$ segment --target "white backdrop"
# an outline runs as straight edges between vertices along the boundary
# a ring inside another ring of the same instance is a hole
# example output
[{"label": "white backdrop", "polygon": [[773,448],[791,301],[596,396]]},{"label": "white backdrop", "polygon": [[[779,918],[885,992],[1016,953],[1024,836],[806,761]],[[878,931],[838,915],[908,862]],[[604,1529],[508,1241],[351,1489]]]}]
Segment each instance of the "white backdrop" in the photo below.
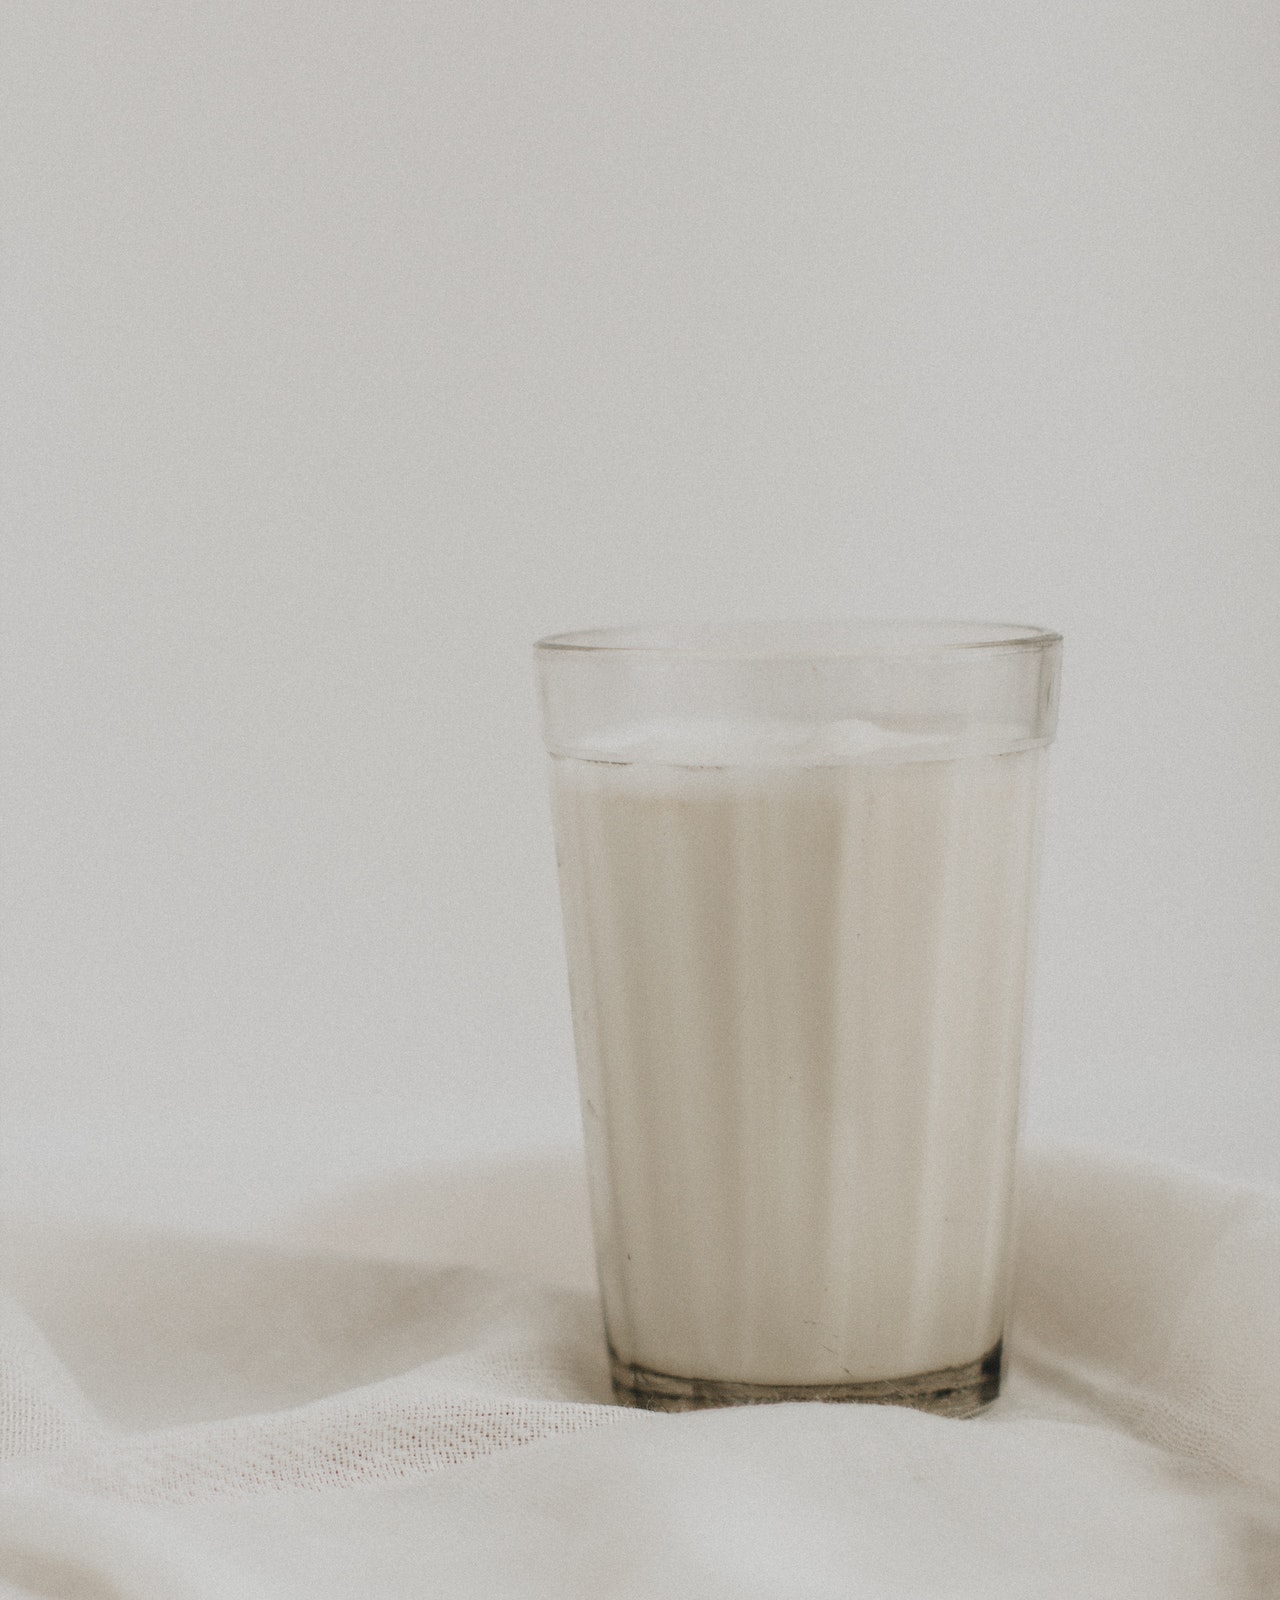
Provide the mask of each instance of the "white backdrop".
[{"label": "white backdrop", "polygon": [[1263,0],[810,4],[443,0],[433,3],[9,0],[2,16],[5,293],[0,1202],[221,1229],[427,1158],[572,1143],[577,1114],[549,826],[528,653],[534,636],[564,627],[701,615],[951,614],[1043,623],[1067,635],[1062,723],[1053,772],[1028,1120],[1032,1132],[1145,1150],[1280,1182],[1279,730],[1277,726],[1280,14]]}]

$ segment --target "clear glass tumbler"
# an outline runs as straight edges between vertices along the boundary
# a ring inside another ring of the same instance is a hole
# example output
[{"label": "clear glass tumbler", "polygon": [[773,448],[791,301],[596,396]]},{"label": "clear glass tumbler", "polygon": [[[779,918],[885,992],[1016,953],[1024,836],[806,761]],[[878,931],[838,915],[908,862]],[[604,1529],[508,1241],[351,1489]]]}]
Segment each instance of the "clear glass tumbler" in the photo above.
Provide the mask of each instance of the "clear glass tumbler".
[{"label": "clear glass tumbler", "polygon": [[604,630],[542,639],[536,648],[554,813],[598,1265],[615,1393],[623,1403],[661,1410],[800,1399],[885,1401],[966,1416],[999,1392],[1043,769],[1055,722],[1061,636],[1035,627],[907,621]]}]

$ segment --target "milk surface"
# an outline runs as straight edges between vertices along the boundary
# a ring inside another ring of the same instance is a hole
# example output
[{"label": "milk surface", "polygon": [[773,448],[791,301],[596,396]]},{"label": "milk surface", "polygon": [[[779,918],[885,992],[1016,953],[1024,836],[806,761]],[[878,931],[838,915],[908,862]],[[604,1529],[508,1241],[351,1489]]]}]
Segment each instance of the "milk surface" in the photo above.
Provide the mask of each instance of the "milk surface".
[{"label": "milk surface", "polygon": [[827,729],[693,727],[616,730],[588,752],[553,760],[553,794],[597,1246],[609,1337],[619,1359],[678,1376],[766,1383],[838,1383],[901,1377],[967,1363],[985,1354],[1002,1335],[1042,749],[992,753],[989,740],[955,744],[851,723]]}]

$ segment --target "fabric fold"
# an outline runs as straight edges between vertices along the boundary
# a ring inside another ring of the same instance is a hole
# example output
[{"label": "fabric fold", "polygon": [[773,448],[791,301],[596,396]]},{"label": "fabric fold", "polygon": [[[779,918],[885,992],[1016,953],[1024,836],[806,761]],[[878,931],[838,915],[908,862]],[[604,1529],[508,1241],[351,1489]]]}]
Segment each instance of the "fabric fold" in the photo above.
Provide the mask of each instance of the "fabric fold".
[{"label": "fabric fold", "polygon": [[[1061,1150],[1031,1153],[1024,1164],[1016,1309],[1006,1394],[974,1423],[873,1406],[770,1406],[669,1417],[611,1405],[598,1301],[574,1282],[586,1229],[582,1173],[575,1159],[523,1168],[536,1178],[523,1202],[518,1175],[490,1186],[460,1171],[455,1187],[424,1173],[418,1214],[412,1174],[395,1180],[395,1226],[379,1232],[375,1192],[329,1207],[330,1234],[316,1221],[256,1242],[89,1234],[46,1225],[9,1228],[0,1333],[0,1594],[124,1600],[325,1600],[329,1596],[575,1596],[838,1597],[1123,1595],[1128,1600],[1280,1600],[1280,1196],[1152,1164]],[[468,1238],[489,1262],[500,1235],[502,1258],[529,1266],[524,1273],[438,1258]],[[540,1280],[539,1264],[554,1260],[561,1284]]]}]

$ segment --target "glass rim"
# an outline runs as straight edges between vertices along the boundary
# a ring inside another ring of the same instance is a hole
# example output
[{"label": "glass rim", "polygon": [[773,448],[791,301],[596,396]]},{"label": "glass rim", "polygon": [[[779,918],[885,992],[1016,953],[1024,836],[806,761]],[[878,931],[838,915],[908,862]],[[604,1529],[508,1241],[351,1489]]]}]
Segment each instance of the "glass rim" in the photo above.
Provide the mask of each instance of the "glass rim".
[{"label": "glass rim", "polygon": [[1029,624],[921,618],[859,618],[654,624],[580,630],[548,635],[535,641],[535,652],[734,661],[797,660],[853,660],[945,658],[979,652],[985,655],[1044,650],[1062,642],[1061,633]]}]

